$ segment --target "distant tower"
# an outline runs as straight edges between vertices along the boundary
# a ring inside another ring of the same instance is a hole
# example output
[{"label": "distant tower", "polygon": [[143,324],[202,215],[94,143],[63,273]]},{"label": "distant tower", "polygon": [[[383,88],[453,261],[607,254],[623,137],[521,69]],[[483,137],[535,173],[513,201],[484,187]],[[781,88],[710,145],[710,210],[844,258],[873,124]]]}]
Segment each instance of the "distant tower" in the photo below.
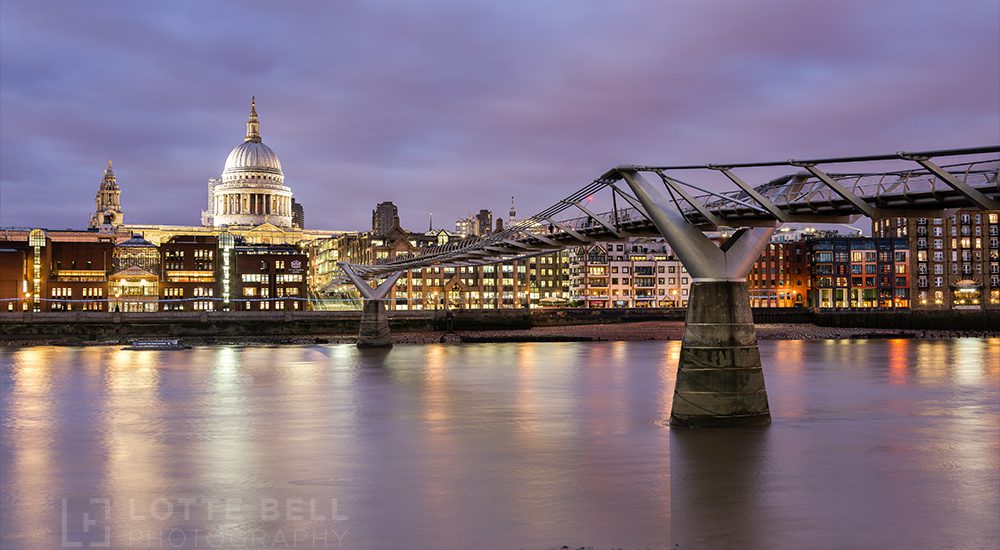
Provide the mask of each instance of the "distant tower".
[{"label": "distant tower", "polygon": [[293,198],[291,203],[292,209],[292,227],[303,229],[305,228],[305,216],[304,209],[301,203],[299,203]]},{"label": "distant tower", "polygon": [[493,217],[492,211],[485,209],[481,209],[477,215],[476,213],[475,219],[478,224],[478,231],[474,233],[477,235],[487,235],[491,233],[493,229]]},{"label": "distant tower", "polygon": [[514,195],[511,198],[511,204],[508,218],[507,223],[509,227],[513,226],[516,222],[516,214],[514,200]]},{"label": "distant tower", "polygon": [[372,233],[377,236],[384,236],[392,230],[394,226],[394,220],[398,218],[398,208],[390,201],[386,201],[378,204],[372,214]]},{"label": "distant tower", "polygon": [[209,178],[207,186],[208,188],[208,208],[202,211],[201,217],[203,226],[210,227],[214,226],[214,217],[216,213],[215,208],[216,204],[215,191],[216,187],[222,184],[222,178]]},{"label": "distant tower", "polygon": [[433,213],[429,213],[429,232],[432,232],[433,230]]},{"label": "distant tower", "polygon": [[103,179],[95,198],[95,212],[90,218],[89,228],[113,228],[123,224],[123,214],[120,203],[120,196],[121,192],[112,168],[112,161],[109,160]]}]

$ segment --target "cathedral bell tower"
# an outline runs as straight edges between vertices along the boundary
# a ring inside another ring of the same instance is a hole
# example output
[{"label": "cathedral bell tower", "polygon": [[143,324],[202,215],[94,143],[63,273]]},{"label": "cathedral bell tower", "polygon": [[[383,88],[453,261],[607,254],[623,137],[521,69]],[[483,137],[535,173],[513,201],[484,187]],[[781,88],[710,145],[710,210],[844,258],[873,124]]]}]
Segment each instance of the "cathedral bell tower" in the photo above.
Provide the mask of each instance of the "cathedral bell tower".
[{"label": "cathedral bell tower", "polygon": [[120,204],[120,196],[121,192],[112,168],[112,163],[109,159],[103,179],[95,199],[95,212],[90,218],[89,228],[101,228],[112,229],[123,224],[123,215]]}]

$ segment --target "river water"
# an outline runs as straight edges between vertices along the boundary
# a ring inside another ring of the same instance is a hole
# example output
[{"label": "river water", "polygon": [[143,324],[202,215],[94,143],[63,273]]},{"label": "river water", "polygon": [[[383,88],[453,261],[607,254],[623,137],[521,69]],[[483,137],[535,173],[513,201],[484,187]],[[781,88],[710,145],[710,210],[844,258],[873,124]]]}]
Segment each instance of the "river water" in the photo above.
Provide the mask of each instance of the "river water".
[{"label": "river water", "polygon": [[1000,528],[1000,339],[801,341],[761,342],[774,424],[764,429],[690,431],[667,428],[679,342],[646,342],[400,345],[388,352],[363,352],[350,345],[290,347],[204,347],[181,351],[123,351],[113,347],[0,349],[2,425],[0,525],[4,550],[94,546],[109,541],[112,548],[574,548],[996,548]]}]

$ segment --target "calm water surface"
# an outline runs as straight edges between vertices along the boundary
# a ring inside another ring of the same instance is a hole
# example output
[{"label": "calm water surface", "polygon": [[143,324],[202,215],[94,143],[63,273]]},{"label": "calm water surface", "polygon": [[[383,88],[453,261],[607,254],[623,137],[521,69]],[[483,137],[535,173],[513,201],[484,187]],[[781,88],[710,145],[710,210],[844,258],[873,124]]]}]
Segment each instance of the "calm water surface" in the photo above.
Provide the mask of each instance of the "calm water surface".
[{"label": "calm water surface", "polygon": [[943,341],[764,342],[761,346],[774,423],[767,429],[681,431],[667,428],[679,342],[401,345],[389,352],[361,352],[350,345],[303,347],[207,347],[171,352],[129,352],[110,347],[0,349],[0,483],[0,545],[5,549],[54,549],[62,544],[97,545],[110,535],[111,548],[557,548],[563,545],[627,548],[996,548],[1000,526],[1000,339],[959,339]]}]

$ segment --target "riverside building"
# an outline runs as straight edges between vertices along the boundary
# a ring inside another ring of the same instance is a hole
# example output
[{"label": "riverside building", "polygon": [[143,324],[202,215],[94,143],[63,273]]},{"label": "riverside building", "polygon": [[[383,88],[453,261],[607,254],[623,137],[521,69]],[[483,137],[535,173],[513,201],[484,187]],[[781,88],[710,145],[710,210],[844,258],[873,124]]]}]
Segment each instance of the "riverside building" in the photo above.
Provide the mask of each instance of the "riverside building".
[{"label": "riverside building", "polygon": [[751,306],[758,307],[784,308],[789,307],[805,307],[810,305],[811,275],[809,261],[809,242],[780,240],[769,244],[764,250],[747,277]]},{"label": "riverside building", "polygon": [[247,244],[244,239],[225,232],[217,236],[179,235],[158,246],[136,235],[116,244],[114,239],[93,234],[91,240],[80,240],[80,232],[38,230],[30,231],[27,239],[0,240],[0,302],[4,311],[92,311],[125,312],[245,310],[287,310],[308,309],[307,286],[308,255],[296,246]]},{"label": "riverside building", "polygon": [[812,263],[813,306],[822,309],[886,309],[907,308],[911,306],[910,287],[909,246],[906,238],[837,237],[817,239],[809,243]]},{"label": "riverside building", "polygon": [[596,243],[572,249],[569,255],[570,292],[573,303],[589,308],[624,307],[686,307],[691,285],[691,277],[663,239],[653,238],[634,238],[621,242]]},{"label": "riverside building", "polygon": [[[387,298],[387,308],[397,310],[426,310],[459,308],[489,309],[537,307],[568,304],[568,254],[564,251],[490,265],[447,267],[433,267],[403,272]],[[337,300],[346,302],[345,308],[350,306],[354,292],[348,284],[332,290],[329,284],[340,274],[336,261],[365,264],[390,261],[421,252],[429,247],[446,244],[463,237],[445,230],[430,230],[424,233],[407,231],[399,226],[398,216],[394,216],[392,227],[382,235],[371,232],[344,234],[314,241],[310,246],[311,276],[315,290],[322,293],[323,302],[339,308]]]},{"label": "riverside building", "polygon": [[909,243],[909,268],[914,275],[910,280],[910,292],[913,297],[912,307],[919,309],[1000,309],[1000,211],[958,210],[945,217],[931,217],[887,218],[873,222],[874,233],[879,236],[907,238]]}]

